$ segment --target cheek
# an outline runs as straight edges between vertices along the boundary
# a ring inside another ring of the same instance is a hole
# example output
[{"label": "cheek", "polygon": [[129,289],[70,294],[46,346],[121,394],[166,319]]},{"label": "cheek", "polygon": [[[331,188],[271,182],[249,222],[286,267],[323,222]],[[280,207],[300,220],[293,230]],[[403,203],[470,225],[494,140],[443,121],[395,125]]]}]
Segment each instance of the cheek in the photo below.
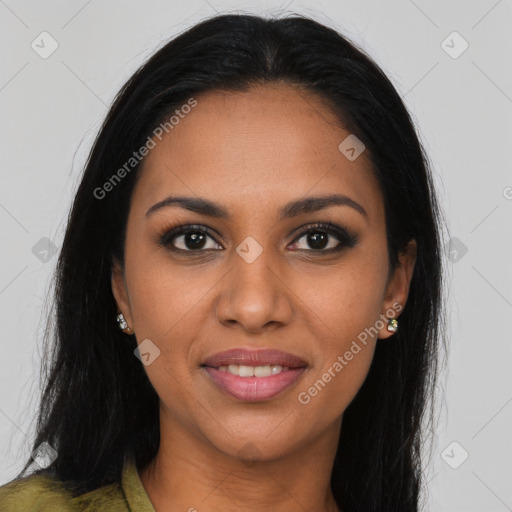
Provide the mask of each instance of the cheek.
[{"label": "cheek", "polygon": [[153,269],[145,273],[143,280],[132,285],[133,295],[131,306],[135,321],[136,332],[140,333],[147,337],[153,337],[163,340],[173,336],[172,332],[194,324],[194,317],[198,314],[195,310],[200,303],[207,291],[206,287],[198,286],[195,280],[195,285],[189,280],[185,280],[176,276],[162,274]]},{"label": "cheek", "polygon": [[151,383],[164,404],[170,404],[186,418],[187,407],[193,406],[187,399],[183,399],[183,384],[190,381],[190,366],[193,359],[193,340],[197,337],[198,329],[208,314],[207,301],[207,293],[213,284],[207,285],[206,275],[202,278],[193,272],[185,272],[176,266],[151,264],[151,260],[147,260],[135,269],[128,284],[131,292],[130,300],[137,340],[139,344],[146,339],[150,339],[159,349],[159,356],[149,365],[143,367]]},{"label": "cheek", "polygon": [[306,407],[326,411],[326,420],[332,420],[341,414],[353,399],[364,382],[372,361],[378,334],[383,325],[381,317],[382,299],[386,282],[385,265],[377,260],[360,259],[358,264],[347,265],[345,269],[315,280],[315,287],[309,286],[307,296],[304,288],[302,292],[307,299],[302,313],[308,317],[305,321],[311,334],[317,341],[314,365],[300,390],[298,401]]},{"label": "cheek", "polygon": [[326,342],[325,348],[342,350],[348,340],[356,338],[364,329],[374,325],[379,318],[381,311],[387,277],[385,263],[378,258],[361,251],[352,253],[339,265],[308,270],[304,267],[295,269],[296,277],[293,286],[295,295],[301,299],[297,303],[308,320]]},{"label": "cheek", "polygon": [[211,273],[207,271],[206,267],[191,267],[182,262],[173,262],[164,248],[145,247],[133,247],[131,254],[127,251],[127,284],[130,291],[130,304],[137,333],[150,338],[154,337],[162,342],[175,337],[175,332],[198,324],[193,319],[198,317],[196,309],[201,304],[213,284],[209,284]]},{"label": "cheek", "polygon": [[177,396],[173,396],[183,383],[189,380],[190,366],[194,360],[194,344],[190,341],[197,338],[200,327],[211,314],[211,309],[208,305],[209,297],[208,291],[216,283],[212,278],[212,272],[198,267],[184,271],[183,266],[172,264],[161,255],[157,258],[149,255],[141,255],[130,262],[127,257],[127,282],[130,293],[130,303],[137,340],[139,344],[145,339],[149,339],[158,347],[159,355],[152,364],[144,367],[151,382],[164,402],[168,400],[176,401]]},{"label": "cheek", "polygon": [[366,378],[372,361],[377,341],[375,334],[370,329],[378,315],[377,304],[370,297],[354,294],[354,303],[347,302],[347,297],[341,294],[339,296],[333,295],[329,308],[323,310],[323,319],[328,327],[316,333],[318,351],[315,355],[313,367],[297,394],[298,403],[304,407],[304,412],[311,411],[310,417],[312,422],[330,423],[342,414],[356,395]]}]

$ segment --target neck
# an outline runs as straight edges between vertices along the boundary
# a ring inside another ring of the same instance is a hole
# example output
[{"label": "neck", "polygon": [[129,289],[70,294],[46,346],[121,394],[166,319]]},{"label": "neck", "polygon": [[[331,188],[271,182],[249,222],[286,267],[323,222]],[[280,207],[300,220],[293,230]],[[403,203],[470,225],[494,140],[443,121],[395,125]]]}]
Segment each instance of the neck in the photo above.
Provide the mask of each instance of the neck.
[{"label": "neck", "polygon": [[[262,457],[258,460],[243,460],[239,457],[229,455],[215,447],[200,435],[195,434],[175,423],[165,422],[161,420],[161,440],[158,452],[151,464],[140,472],[140,478],[156,511],[190,511],[229,512],[243,510],[254,512],[271,510],[275,512],[288,512],[292,510],[312,510],[320,512],[339,512],[329,485],[341,424],[341,419],[318,438],[298,447],[292,452],[277,458]],[[235,453],[251,453],[250,444],[245,445]],[[253,452],[260,452],[253,444]]]}]

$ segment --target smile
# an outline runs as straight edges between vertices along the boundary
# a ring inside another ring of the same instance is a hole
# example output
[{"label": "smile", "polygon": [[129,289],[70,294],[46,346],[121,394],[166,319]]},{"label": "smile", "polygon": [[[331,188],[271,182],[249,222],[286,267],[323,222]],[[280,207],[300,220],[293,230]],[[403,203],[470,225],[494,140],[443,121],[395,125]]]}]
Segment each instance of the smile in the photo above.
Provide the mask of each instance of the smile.
[{"label": "smile", "polygon": [[223,365],[217,368],[220,371],[229,372],[230,374],[235,375],[242,377],[268,377],[272,375],[276,375],[289,370],[289,368],[285,366],[277,365],[269,365],[253,366],[243,365],[232,364],[228,365]]},{"label": "smile", "polygon": [[216,368],[214,367],[203,367],[204,371],[209,375],[210,381],[219,389],[225,393],[238,400],[248,402],[258,402],[271,399],[285,391],[297,382],[306,369],[306,367],[293,368],[283,367],[279,365],[266,365],[258,366],[236,365],[229,365]]},{"label": "smile", "polygon": [[220,390],[238,400],[249,402],[257,402],[271,399],[292,386],[306,370],[307,365],[305,361],[296,355],[269,348],[236,348],[212,355],[203,362],[202,367],[209,377],[211,382]]}]

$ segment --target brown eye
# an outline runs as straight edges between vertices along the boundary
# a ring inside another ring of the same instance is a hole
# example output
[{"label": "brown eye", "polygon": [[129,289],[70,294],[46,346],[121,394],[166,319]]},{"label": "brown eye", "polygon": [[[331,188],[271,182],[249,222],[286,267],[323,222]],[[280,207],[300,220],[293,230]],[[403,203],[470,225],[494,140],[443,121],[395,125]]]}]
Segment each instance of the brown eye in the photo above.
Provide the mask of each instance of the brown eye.
[{"label": "brown eye", "polygon": [[305,239],[305,247],[295,247],[293,249],[323,252],[331,252],[338,251],[346,247],[353,247],[357,242],[357,237],[347,230],[330,223],[321,223],[313,226],[309,226],[303,229],[296,238],[293,244],[295,246],[298,244],[297,240]]},{"label": "brown eye", "polygon": [[[209,230],[201,226],[191,225],[184,225],[173,229],[165,233],[161,238],[160,243],[171,250],[187,252],[193,252],[201,250],[209,250],[221,248],[212,236]],[[210,244],[208,238],[212,241]]]}]

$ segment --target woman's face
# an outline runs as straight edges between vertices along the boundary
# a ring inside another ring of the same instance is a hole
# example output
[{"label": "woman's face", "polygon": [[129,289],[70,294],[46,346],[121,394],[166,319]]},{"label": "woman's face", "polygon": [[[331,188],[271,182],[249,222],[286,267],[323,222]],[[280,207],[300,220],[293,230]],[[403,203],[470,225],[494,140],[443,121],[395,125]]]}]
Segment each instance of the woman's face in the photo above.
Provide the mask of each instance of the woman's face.
[{"label": "woman's face", "polygon": [[[323,435],[338,436],[342,414],[367,376],[377,340],[391,335],[383,318],[398,315],[406,300],[415,258],[415,246],[401,256],[401,267],[389,274],[383,200],[365,150],[356,159],[349,140],[339,147],[349,135],[331,111],[315,96],[284,85],[262,86],[245,93],[210,93],[196,97],[197,104],[150,150],[134,192],[128,219],[124,270],[115,265],[112,284],[116,300],[145,355],[145,371],[159,396],[161,423],[182,431],[228,455],[242,458],[247,451],[255,458],[272,459],[292,452]],[[272,357],[253,358],[256,349],[278,350],[298,357],[288,371],[280,371]],[[224,358],[211,361],[214,354],[233,349],[243,349],[230,363],[243,363],[241,371],[262,376],[243,377],[224,371]],[[202,211],[173,202],[161,203],[170,197],[189,197]],[[307,199],[338,195],[338,202],[308,203]],[[169,234],[170,229],[193,223],[190,233]],[[212,203],[226,213],[222,217],[205,205]],[[333,231],[316,226],[320,223],[332,223]]]}]

